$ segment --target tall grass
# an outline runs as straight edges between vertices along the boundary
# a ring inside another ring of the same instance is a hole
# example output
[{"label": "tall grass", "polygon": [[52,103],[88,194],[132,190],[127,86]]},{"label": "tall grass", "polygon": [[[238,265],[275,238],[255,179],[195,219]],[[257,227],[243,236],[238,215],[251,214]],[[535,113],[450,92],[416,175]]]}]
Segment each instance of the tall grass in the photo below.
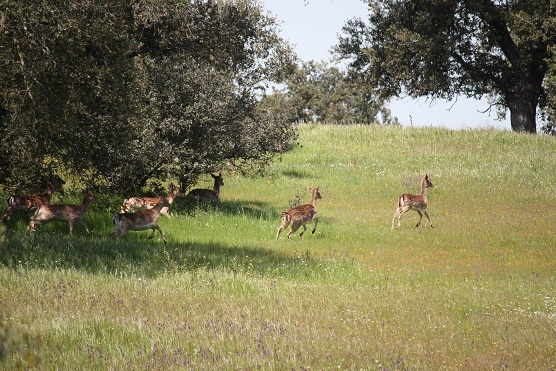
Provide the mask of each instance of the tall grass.
[{"label": "tall grass", "polygon": [[[387,369],[391,370],[482,369],[553,369],[556,365],[556,238],[555,219],[556,163],[554,138],[490,130],[452,130],[437,128],[301,125],[299,146],[276,162],[265,177],[253,179],[225,173],[220,205],[197,207],[181,199],[175,202],[172,219],[161,218],[160,225],[170,242],[164,246],[158,234],[149,241],[150,232],[129,232],[119,241],[110,241],[111,209],[116,211],[118,201],[105,194],[84,218],[93,235],[89,236],[78,225],[69,237],[67,224],[51,223],[30,234],[24,231],[27,215],[10,224],[0,248],[0,367],[42,369]],[[319,223],[316,234],[275,239],[281,212],[299,200],[309,202],[307,185],[320,186],[323,199],[318,201]],[[403,193],[418,193],[420,176],[429,174],[435,187],[429,191],[429,213],[436,228],[416,227],[417,213],[406,214],[399,230],[389,231],[397,197]],[[211,178],[207,177],[201,186],[211,187]]]}]

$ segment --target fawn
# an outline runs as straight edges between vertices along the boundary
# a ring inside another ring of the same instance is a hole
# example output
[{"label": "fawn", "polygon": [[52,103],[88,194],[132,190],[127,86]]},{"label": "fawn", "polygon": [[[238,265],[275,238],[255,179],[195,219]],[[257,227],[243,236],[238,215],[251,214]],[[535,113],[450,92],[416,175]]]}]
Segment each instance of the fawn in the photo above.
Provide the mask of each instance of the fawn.
[{"label": "fawn", "polygon": [[[159,197],[131,197],[126,199],[125,199],[121,207],[121,213],[130,213],[138,210],[145,209],[151,209],[155,207],[159,200]],[[167,217],[171,217],[169,213],[169,209],[177,196],[182,196],[183,194],[180,189],[173,184],[174,183],[169,183],[169,192],[166,198],[167,202],[170,206],[164,206],[159,213]]]},{"label": "fawn", "polygon": [[53,220],[67,221],[69,224],[69,230],[71,235],[73,231],[73,226],[75,222],[81,224],[85,229],[87,233],[91,233],[82,219],[89,207],[91,202],[96,200],[93,193],[88,190],[84,190],[84,197],[81,205],[72,205],[64,204],[54,205],[46,204],[39,206],[32,217],[27,229],[31,231],[35,231],[35,226],[45,224]]},{"label": "fawn", "polygon": [[278,239],[281,232],[291,225],[291,231],[287,234],[288,239],[291,239],[291,235],[297,231],[301,225],[305,229],[300,233],[300,237],[304,234],[307,229],[306,224],[314,220],[315,224],[312,233],[313,235],[315,233],[318,221],[316,202],[317,199],[322,199],[319,189],[321,187],[313,188],[308,185],[308,189],[311,194],[311,203],[292,208],[285,212],[282,212],[282,221],[280,226],[276,235],[276,239]]},{"label": "fawn", "polygon": [[398,198],[397,203],[397,207],[396,211],[392,220],[392,225],[391,229],[393,230],[396,217],[398,218],[398,229],[400,226],[400,222],[401,216],[410,210],[414,210],[418,213],[420,217],[419,221],[416,226],[416,228],[420,226],[423,214],[423,212],[429,221],[431,228],[433,227],[431,220],[426,209],[427,207],[427,189],[434,187],[432,183],[429,179],[428,174],[422,178],[421,185],[420,194],[416,195],[408,194],[404,194]]},{"label": "fawn", "polygon": [[219,194],[220,196],[220,187],[225,185],[224,184],[221,172],[217,175],[210,174],[213,179],[214,177],[214,185],[212,190],[208,189],[194,189],[188,193],[188,198],[191,198],[197,201],[204,202],[220,202]]},{"label": "fawn", "polygon": [[132,213],[121,213],[121,214],[114,212],[114,217],[113,222],[115,230],[110,237],[118,239],[130,230],[137,231],[152,229],[152,234],[149,239],[153,238],[156,230],[158,230],[165,244],[168,243],[161,229],[158,225],[158,221],[161,210],[165,207],[171,207],[170,203],[164,198],[161,197],[153,208],[149,209],[142,209]]},{"label": "fawn", "polygon": [[8,198],[8,208],[0,220],[5,219],[10,220],[12,213],[15,211],[27,212],[35,209],[42,205],[49,204],[52,198],[53,192],[59,192],[63,194],[63,186],[66,182],[57,175],[50,174],[45,193],[41,194],[25,195],[13,195]]}]

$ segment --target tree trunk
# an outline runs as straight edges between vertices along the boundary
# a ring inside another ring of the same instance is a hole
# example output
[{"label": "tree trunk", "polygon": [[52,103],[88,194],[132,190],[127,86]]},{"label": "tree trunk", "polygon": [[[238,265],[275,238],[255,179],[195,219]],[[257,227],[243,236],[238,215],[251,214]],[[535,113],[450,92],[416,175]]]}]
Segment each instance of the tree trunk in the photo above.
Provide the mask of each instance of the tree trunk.
[{"label": "tree trunk", "polygon": [[[510,111],[510,119],[512,130],[516,132],[533,133],[537,133],[536,120],[536,112],[541,90],[542,79],[534,79],[530,74],[525,73],[516,83],[515,88],[515,94],[511,94],[507,99],[508,107]],[[536,84],[536,80],[541,81]]]},{"label": "tree trunk", "polygon": [[511,126],[513,131],[518,132],[532,133],[536,133],[536,106],[532,108],[530,103],[524,99],[515,99],[515,101],[509,104]]}]

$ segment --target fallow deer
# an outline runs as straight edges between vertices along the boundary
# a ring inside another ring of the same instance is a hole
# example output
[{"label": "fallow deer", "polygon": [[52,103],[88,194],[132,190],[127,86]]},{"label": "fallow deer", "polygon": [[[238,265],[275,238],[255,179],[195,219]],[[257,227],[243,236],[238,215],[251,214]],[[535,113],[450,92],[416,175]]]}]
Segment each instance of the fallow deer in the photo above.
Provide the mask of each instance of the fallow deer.
[{"label": "fallow deer", "polygon": [[313,188],[308,185],[308,189],[311,194],[311,203],[292,208],[285,212],[282,212],[282,221],[277,233],[276,238],[278,240],[280,233],[291,225],[291,231],[287,234],[288,239],[291,239],[291,235],[297,231],[301,225],[305,229],[300,233],[300,237],[304,234],[307,229],[306,224],[312,221],[315,222],[312,234],[315,233],[318,221],[316,202],[317,199],[322,199],[319,189],[321,187]]},{"label": "fallow deer", "polygon": [[[153,209],[158,202],[160,198],[158,197],[131,197],[126,199],[125,199],[121,207],[121,213],[131,213],[143,209]],[[169,192],[166,198],[167,202],[170,206],[166,206],[161,209],[160,214],[164,215],[167,217],[171,217],[169,213],[169,209],[173,203],[176,197],[184,194],[173,183],[169,183]]]},{"label": "fallow deer", "polygon": [[424,213],[428,220],[432,229],[433,226],[427,211],[427,189],[434,187],[432,183],[429,179],[428,175],[422,178],[421,185],[420,194],[416,195],[408,194],[404,194],[398,198],[397,203],[397,208],[392,221],[392,230],[394,229],[395,219],[398,218],[398,228],[400,228],[400,222],[401,216],[410,210],[414,210],[418,213],[420,217],[419,221],[416,226],[416,228],[420,226],[423,214]]},{"label": "fallow deer", "polygon": [[121,213],[121,214],[114,212],[114,217],[113,222],[115,230],[110,237],[118,239],[130,230],[137,231],[152,229],[152,234],[149,239],[153,238],[156,230],[158,230],[165,244],[168,243],[161,229],[158,225],[159,214],[164,207],[169,207],[171,206],[166,199],[161,197],[153,208],[149,209],[142,209],[132,213]]},{"label": "fallow deer", "polygon": [[59,192],[63,194],[63,186],[66,182],[58,176],[51,174],[47,183],[46,192],[42,194],[24,195],[13,195],[9,197],[7,201],[8,205],[8,209],[2,216],[1,220],[5,219],[10,220],[12,213],[15,211],[27,212],[35,209],[43,205],[49,204],[52,198],[53,192]]},{"label": "fallow deer", "polygon": [[65,221],[69,223],[69,230],[72,235],[74,223],[76,222],[84,227],[87,233],[91,233],[82,219],[89,207],[91,202],[96,201],[93,193],[89,190],[85,190],[83,199],[81,205],[76,205],[64,204],[54,205],[46,204],[39,206],[32,217],[27,229],[31,231],[35,231],[35,226],[45,224],[53,220]]},{"label": "fallow deer", "polygon": [[217,175],[210,174],[214,179],[214,185],[212,190],[208,189],[195,189],[189,192],[187,197],[202,202],[220,202],[219,194],[220,196],[220,187],[224,185],[223,179],[221,173]]}]

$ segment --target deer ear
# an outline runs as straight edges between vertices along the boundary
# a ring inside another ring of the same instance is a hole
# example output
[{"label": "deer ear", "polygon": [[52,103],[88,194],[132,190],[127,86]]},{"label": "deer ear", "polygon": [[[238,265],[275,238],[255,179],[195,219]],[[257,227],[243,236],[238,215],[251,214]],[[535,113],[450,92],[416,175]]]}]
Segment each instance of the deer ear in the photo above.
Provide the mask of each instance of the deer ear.
[{"label": "deer ear", "polygon": [[308,192],[312,192],[313,188],[309,185],[308,187],[307,185],[307,189],[310,191]]}]

